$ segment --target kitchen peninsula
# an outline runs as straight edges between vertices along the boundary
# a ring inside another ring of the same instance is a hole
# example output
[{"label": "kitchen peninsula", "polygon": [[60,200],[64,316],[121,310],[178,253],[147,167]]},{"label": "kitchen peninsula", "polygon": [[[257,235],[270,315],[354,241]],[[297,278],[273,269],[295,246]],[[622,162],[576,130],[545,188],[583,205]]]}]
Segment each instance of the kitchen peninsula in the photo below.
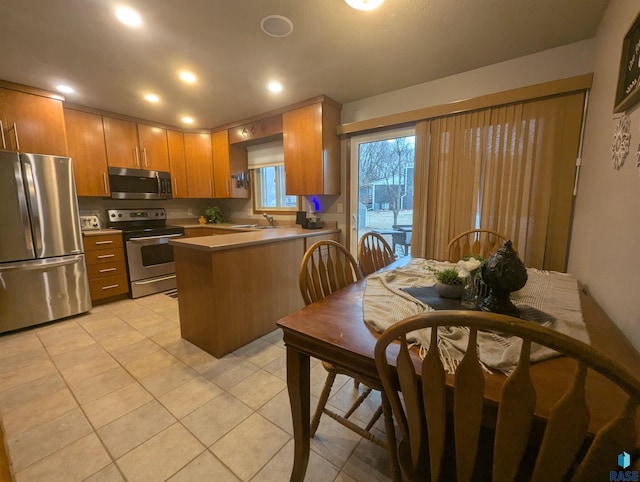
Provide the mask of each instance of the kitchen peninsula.
[{"label": "kitchen peninsula", "polygon": [[306,249],[317,241],[327,239],[340,240],[340,231],[334,228],[311,230],[299,228],[278,227],[271,229],[237,229],[236,233],[176,239],[169,241],[173,247],[176,270],[181,331],[181,337],[219,358],[253,340],[274,330],[277,320],[301,308],[304,304],[299,291],[298,276],[300,263]]}]

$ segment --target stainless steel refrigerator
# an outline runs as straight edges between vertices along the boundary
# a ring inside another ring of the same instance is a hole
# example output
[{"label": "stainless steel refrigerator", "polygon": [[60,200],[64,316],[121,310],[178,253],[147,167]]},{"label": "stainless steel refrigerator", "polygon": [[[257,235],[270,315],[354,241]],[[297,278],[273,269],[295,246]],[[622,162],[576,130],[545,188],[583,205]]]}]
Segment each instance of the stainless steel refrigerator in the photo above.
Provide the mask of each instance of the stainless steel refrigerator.
[{"label": "stainless steel refrigerator", "polygon": [[91,305],[74,179],[71,158],[0,151],[0,333],[59,319],[88,311]]}]

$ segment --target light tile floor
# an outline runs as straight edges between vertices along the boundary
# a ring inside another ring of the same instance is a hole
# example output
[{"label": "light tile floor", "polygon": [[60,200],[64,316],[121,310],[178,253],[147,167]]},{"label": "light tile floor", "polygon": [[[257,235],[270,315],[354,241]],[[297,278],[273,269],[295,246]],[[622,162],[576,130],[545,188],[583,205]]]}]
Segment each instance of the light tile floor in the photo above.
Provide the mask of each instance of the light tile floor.
[{"label": "light tile floor", "polygon": [[[293,458],[292,425],[286,383],[286,355],[279,329],[218,360],[180,337],[178,302],[160,293],[135,300],[124,300],[96,307],[87,314],[0,337],[0,413],[15,481],[173,481],[288,481]],[[313,441],[306,481],[390,481],[387,453],[325,416]],[[329,404],[343,412],[359,392],[346,377],[338,377]],[[311,378],[312,410],[323,386],[326,373],[319,362],[312,360]],[[380,402],[379,394],[372,394],[352,417],[366,422]],[[374,430],[384,429],[380,419]]]}]

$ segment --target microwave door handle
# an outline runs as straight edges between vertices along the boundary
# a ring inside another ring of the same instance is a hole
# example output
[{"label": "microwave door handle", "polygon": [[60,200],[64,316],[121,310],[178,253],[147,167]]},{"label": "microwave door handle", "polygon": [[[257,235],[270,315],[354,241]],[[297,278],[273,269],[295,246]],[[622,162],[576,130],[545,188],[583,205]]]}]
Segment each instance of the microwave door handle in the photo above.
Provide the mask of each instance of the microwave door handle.
[{"label": "microwave door handle", "polygon": [[22,176],[21,164],[18,159],[14,164],[14,174],[17,188],[19,212],[23,227],[23,233],[25,241],[25,245],[28,251],[33,252],[33,242],[31,234],[27,202],[24,190],[24,186]]},{"label": "microwave door handle", "polygon": [[24,168],[27,190],[29,198],[29,202],[31,209],[33,235],[37,256],[40,256],[43,248],[42,243],[42,232],[41,219],[39,211],[32,168],[30,164],[24,162]]},{"label": "microwave door handle", "polygon": [[161,195],[161,183],[159,174],[156,170],[155,174],[157,182],[157,194],[159,198]]}]

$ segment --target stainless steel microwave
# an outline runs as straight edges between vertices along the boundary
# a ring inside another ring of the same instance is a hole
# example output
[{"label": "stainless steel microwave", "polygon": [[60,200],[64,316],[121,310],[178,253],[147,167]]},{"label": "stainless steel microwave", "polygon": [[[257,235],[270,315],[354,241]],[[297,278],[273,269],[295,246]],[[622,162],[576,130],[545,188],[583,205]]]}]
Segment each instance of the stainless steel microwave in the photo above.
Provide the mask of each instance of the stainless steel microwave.
[{"label": "stainless steel microwave", "polygon": [[171,180],[170,172],[124,168],[114,167],[109,167],[109,180],[111,192],[111,198],[116,199],[172,199]]}]

